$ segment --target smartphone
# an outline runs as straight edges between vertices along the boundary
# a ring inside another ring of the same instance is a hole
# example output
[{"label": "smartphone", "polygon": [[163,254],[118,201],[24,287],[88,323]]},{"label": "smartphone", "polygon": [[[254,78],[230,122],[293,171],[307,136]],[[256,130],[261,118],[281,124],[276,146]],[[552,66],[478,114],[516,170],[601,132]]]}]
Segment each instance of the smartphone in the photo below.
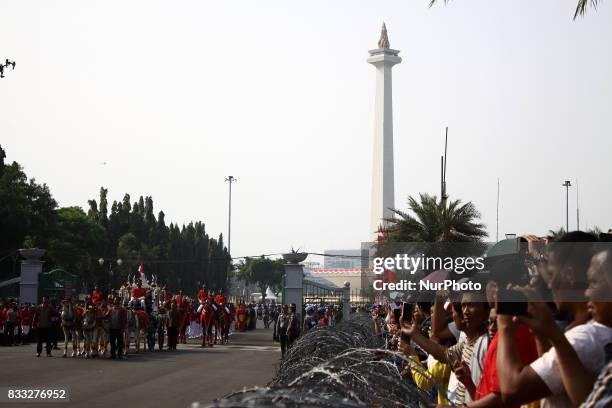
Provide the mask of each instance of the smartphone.
[{"label": "smartphone", "polygon": [[412,321],[413,315],[413,305],[412,303],[404,302],[402,306],[402,321],[403,321],[407,322]]},{"label": "smartphone", "polygon": [[400,316],[401,310],[398,308],[393,310],[394,320],[395,318],[395,323],[397,323],[398,324],[400,320]]},{"label": "smartphone", "polygon": [[520,292],[503,288],[498,288],[497,300],[498,298],[496,313],[502,315],[526,316],[528,308],[527,301],[524,295]]}]

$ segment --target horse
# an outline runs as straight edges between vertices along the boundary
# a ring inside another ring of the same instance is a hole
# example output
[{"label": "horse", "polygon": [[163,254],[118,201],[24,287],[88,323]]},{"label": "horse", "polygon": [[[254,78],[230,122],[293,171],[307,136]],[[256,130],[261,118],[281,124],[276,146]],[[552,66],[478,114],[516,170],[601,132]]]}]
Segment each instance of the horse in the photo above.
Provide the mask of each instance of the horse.
[{"label": "horse", "polygon": [[78,318],[77,314],[70,303],[64,303],[62,306],[60,315],[61,319],[61,325],[64,336],[64,350],[63,357],[67,357],[68,343],[70,334],[72,337],[72,357],[76,357],[80,352],[80,346],[79,331],[77,326],[78,322]]},{"label": "horse", "polygon": [[215,327],[215,336],[214,340],[216,344],[217,340],[222,344],[227,344],[229,341],[229,332],[231,321],[231,313],[227,305],[219,305],[216,312]]},{"label": "horse", "polygon": [[179,321],[178,338],[178,342],[182,344],[187,344],[186,337],[186,331],[189,324],[188,311],[191,306],[190,302],[186,301],[184,306],[179,308]]},{"label": "horse", "polygon": [[200,321],[202,329],[202,343],[201,347],[207,347],[205,346],[213,347],[213,337],[212,333],[213,327],[215,320],[215,312],[212,306],[209,302],[205,302],[201,304],[200,317]]},{"label": "horse", "polygon": [[138,338],[139,334],[138,319],[135,311],[132,307],[127,310],[127,329],[124,333],[124,355],[127,356],[129,350],[130,342],[131,335],[134,334],[135,342],[139,343]]}]

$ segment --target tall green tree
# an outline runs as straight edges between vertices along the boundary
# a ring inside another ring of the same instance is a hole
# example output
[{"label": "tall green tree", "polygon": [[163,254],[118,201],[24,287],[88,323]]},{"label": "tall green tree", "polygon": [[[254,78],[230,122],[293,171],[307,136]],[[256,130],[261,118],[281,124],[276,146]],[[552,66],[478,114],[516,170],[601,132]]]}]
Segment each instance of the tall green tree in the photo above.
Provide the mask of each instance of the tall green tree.
[{"label": "tall green tree", "polygon": [[238,276],[247,282],[256,284],[262,293],[262,297],[265,301],[266,291],[268,287],[274,289],[281,285],[282,278],[284,271],[284,267],[281,260],[272,260],[262,256],[259,258],[247,258],[241,268]]},{"label": "tall green tree", "polygon": [[96,256],[102,252],[105,232],[102,227],[90,219],[80,207],[65,207],[57,210],[57,231],[49,242],[48,248],[48,255],[53,261],[55,265],[80,277],[82,281],[94,281],[99,267]]}]

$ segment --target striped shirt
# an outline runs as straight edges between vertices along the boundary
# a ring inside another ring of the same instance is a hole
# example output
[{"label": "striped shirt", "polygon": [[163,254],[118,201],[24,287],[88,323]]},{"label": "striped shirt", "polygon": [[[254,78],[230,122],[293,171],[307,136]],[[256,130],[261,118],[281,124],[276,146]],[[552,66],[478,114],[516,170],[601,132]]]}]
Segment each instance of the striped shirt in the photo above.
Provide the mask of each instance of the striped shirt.
[{"label": "striped shirt", "polygon": [[[470,368],[472,380],[475,385],[479,384],[483,369],[483,361],[490,341],[486,332],[477,338],[471,341],[467,339],[451,347],[446,350],[446,357],[448,364],[452,366],[454,362],[458,359],[465,363]],[[472,401],[472,400],[463,383],[459,382],[452,399],[453,403],[459,405],[466,404]]]}]

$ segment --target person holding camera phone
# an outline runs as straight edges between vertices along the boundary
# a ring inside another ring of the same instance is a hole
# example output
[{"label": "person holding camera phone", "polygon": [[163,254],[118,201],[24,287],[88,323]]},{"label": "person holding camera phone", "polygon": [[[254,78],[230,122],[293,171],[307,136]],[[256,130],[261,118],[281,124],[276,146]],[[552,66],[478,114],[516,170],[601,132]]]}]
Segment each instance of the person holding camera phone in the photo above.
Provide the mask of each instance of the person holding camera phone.
[{"label": "person holding camera phone", "polygon": [[[570,407],[581,403],[594,381],[595,377],[604,366],[606,357],[606,346],[612,343],[612,327],[610,302],[590,302],[594,320],[582,324],[584,310],[589,310],[586,298],[579,299],[576,293],[583,293],[597,301],[590,287],[607,286],[598,293],[609,296],[610,287],[602,281],[606,275],[601,270],[605,264],[597,255],[590,261],[596,237],[587,233],[577,231],[569,233],[550,245],[547,268],[550,279],[550,288],[558,310],[567,311],[577,316],[578,323],[563,334],[556,324],[550,309],[536,291],[527,287],[515,288],[523,293],[529,301],[530,316],[498,315],[499,350],[497,356],[497,366],[502,398],[505,403],[520,404],[542,399],[542,407]],[[547,344],[552,347],[530,365],[525,365],[519,360],[515,337],[518,322],[526,324],[542,344]],[[603,258],[610,256],[609,249],[606,255],[598,255]]]},{"label": "person holding camera phone", "polygon": [[[481,378],[483,361],[489,342],[486,330],[486,324],[489,314],[489,306],[480,292],[463,292],[461,303],[463,315],[463,321],[466,338],[452,347],[445,347],[430,340],[421,333],[419,325],[413,322],[402,321],[402,332],[411,337],[414,342],[437,360],[450,365],[460,382],[450,400],[457,405],[463,405],[472,401],[471,394],[473,390],[466,389],[466,384],[478,384]],[[468,377],[472,381],[467,381]]]}]

